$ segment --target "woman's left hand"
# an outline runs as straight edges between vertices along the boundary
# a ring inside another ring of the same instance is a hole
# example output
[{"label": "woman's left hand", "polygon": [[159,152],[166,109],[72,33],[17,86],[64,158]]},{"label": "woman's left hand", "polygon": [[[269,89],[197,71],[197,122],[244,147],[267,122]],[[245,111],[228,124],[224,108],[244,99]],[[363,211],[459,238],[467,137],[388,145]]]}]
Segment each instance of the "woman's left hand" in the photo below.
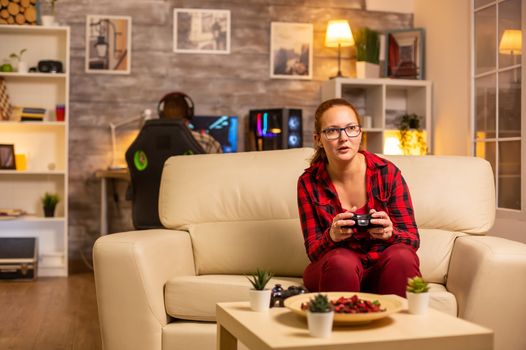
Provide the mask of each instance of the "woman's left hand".
[{"label": "woman's left hand", "polygon": [[393,224],[389,216],[386,212],[382,211],[377,211],[371,208],[370,213],[372,218],[371,220],[371,224],[378,225],[379,227],[368,228],[368,231],[372,238],[384,240],[388,240],[392,236],[393,232]]}]

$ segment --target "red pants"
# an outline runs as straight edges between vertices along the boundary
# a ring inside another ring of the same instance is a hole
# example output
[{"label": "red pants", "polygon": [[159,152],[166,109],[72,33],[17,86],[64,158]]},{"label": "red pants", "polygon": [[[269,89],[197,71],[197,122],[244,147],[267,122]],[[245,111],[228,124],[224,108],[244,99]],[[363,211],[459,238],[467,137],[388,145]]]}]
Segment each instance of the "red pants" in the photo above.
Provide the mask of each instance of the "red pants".
[{"label": "red pants", "polygon": [[408,277],[421,276],[418,257],[410,246],[403,244],[396,244],[387,248],[382,252],[379,260],[372,266],[366,269],[362,265],[359,254],[346,248],[338,248],[330,250],[319,260],[308,265],[304,272],[303,278],[305,287],[311,292],[330,291],[336,291],[365,292],[381,294],[396,294],[405,298],[405,291]]}]

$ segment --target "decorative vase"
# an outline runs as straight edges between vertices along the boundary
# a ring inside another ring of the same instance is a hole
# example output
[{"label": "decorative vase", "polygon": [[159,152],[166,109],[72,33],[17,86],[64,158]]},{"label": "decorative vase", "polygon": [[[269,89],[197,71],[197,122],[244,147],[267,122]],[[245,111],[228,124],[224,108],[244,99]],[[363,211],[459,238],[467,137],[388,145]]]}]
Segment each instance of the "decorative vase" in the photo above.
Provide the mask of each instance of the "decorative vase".
[{"label": "decorative vase", "polygon": [[263,312],[268,311],[270,307],[271,291],[270,289],[261,290],[249,289],[249,299],[252,310],[259,312]]},{"label": "decorative vase", "polygon": [[426,314],[429,304],[429,292],[422,293],[418,293],[406,292],[406,296],[408,301],[408,307],[409,313],[417,315],[421,315]]},{"label": "decorative vase", "polygon": [[54,217],[55,211],[55,207],[44,207],[43,209],[45,218],[46,217]]},{"label": "decorative vase", "polygon": [[28,66],[27,62],[21,61],[19,61],[17,67],[17,72],[20,73],[24,73],[22,74],[28,73]]},{"label": "decorative vase", "polygon": [[380,76],[380,66],[377,64],[370,63],[365,61],[357,61],[356,64],[356,77],[361,79],[370,78],[379,78]]},{"label": "decorative vase", "polygon": [[330,337],[332,330],[333,323],[334,311],[326,312],[312,312],[308,311],[307,316],[308,326],[309,332],[313,337],[326,338]]},{"label": "decorative vase", "polygon": [[48,27],[55,26],[55,17],[50,15],[42,15],[41,17],[41,21],[43,26]]}]

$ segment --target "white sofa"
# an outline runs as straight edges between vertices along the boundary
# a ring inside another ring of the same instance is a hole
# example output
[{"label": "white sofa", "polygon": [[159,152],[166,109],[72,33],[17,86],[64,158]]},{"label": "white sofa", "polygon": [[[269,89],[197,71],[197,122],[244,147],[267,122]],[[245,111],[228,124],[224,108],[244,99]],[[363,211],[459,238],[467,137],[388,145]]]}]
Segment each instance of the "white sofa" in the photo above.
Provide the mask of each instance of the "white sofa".
[{"label": "white sofa", "polygon": [[[246,300],[249,283],[245,276],[260,267],[273,271],[278,276],[269,283],[300,284],[303,271],[308,262],[304,248],[296,201],[296,180],[306,166],[313,149],[305,148],[292,150],[172,157],[165,163],[160,191],[159,207],[161,222],[167,228],[114,234],[98,238],[94,248],[94,261],[98,307],[103,345],[105,350],[215,349],[216,327],[215,322],[215,302]],[[482,235],[494,224],[495,202],[493,175],[489,163],[479,158],[427,156],[420,157],[386,156],[401,169],[411,191],[421,238],[421,246],[418,253],[424,278],[432,284],[432,306],[436,308],[495,330],[495,350],[526,349],[526,337],[522,333],[526,324],[526,244]]]}]

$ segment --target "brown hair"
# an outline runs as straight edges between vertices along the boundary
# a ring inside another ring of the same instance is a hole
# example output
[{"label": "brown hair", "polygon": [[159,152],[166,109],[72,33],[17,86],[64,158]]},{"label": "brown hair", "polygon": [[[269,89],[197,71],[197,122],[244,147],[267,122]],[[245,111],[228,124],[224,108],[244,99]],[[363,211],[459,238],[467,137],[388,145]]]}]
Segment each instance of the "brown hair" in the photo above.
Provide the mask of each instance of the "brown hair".
[{"label": "brown hair", "polygon": [[[361,118],[357,110],[351,103],[346,100],[342,98],[335,98],[324,101],[320,104],[316,110],[314,118],[314,133],[320,135],[321,135],[321,119],[325,112],[334,107],[339,106],[345,106],[350,108],[355,114],[357,118],[359,124],[361,125]],[[320,161],[327,162],[327,157],[323,148],[315,145],[315,152],[310,162],[311,166],[315,163]]]}]

